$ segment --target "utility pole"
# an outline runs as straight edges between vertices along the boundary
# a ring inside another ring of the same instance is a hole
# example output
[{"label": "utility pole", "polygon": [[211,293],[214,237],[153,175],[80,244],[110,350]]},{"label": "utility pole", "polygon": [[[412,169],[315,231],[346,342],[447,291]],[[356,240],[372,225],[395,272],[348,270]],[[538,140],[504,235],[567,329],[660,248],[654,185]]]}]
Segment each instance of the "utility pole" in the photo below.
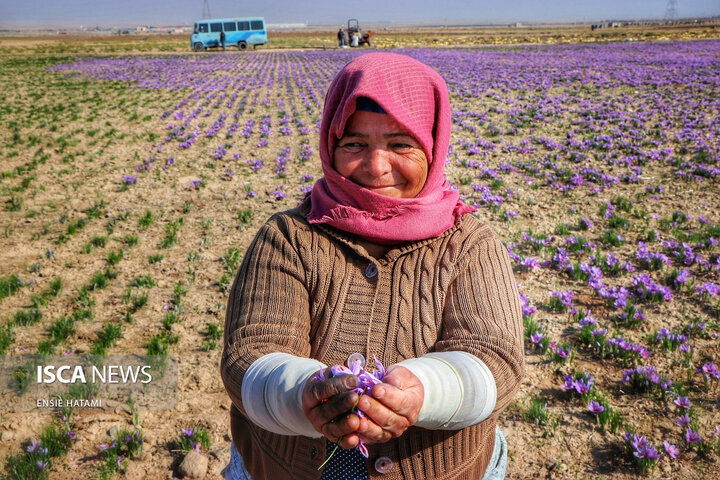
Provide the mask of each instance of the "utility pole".
[{"label": "utility pole", "polygon": [[203,7],[202,19],[210,19],[211,15],[208,0],[204,0]]},{"label": "utility pole", "polygon": [[677,0],[669,0],[666,7],[664,19],[666,20],[673,21],[678,19]]}]

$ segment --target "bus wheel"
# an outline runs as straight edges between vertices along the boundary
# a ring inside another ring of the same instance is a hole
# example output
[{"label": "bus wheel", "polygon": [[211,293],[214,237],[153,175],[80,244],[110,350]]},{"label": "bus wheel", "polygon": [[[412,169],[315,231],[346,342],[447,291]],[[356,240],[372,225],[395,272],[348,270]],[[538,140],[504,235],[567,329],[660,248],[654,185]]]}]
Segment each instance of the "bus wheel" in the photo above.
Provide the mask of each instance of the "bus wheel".
[{"label": "bus wheel", "polygon": [[239,50],[245,50],[247,49],[247,45],[245,41],[242,41],[238,42],[237,46]]},{"label": "bus wheel", "polygon": [[195,42],[193,46],[194,51],[197,52],[203,51],[205,48],[202,42]]}]

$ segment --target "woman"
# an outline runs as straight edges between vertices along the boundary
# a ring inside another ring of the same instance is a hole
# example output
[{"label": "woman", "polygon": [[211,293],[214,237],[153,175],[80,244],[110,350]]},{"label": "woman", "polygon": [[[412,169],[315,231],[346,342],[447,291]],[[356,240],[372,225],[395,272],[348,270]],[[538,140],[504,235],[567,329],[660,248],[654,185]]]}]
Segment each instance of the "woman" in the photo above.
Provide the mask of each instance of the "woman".
[{"label": "woman", "polygon": [[[232,460],[226,478],[281,479],[360,479],[381,477],[391,479],[460,479],[503,478],[507,459],[502,436],[495,421],[517,390],[524,371],[521,311],[507,252],[489,226],[478,220],[446,181],[444,169],[452,125],[446,83],[433,69],[411,58],[395,54],[371,53],[349,62],[334,79],[326,96],[320,138],[320,154],[324,175],[300,207],[274,215],[259,231],[247,252],[232,289],[227,312],[222,377],[231,400]],[[373,357],[388,368],[382,382],[358,396],[358,375],[331,375],[327,367],[366,361],[370,371]],[[367,447],[367,459],[354,447]],[[334,442],[343,447],[332,455]]]}]

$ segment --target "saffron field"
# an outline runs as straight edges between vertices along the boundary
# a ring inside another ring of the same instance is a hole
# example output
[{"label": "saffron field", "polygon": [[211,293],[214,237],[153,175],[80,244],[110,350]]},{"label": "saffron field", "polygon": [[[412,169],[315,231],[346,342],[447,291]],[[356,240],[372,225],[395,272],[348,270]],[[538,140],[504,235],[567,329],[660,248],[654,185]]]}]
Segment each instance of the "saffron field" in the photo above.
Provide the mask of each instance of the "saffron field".
[{"label": "saffron field", "polygon": [[[0,354],[130,353],[177,356],[179,363],[178,407],[171,411],[141,410],[130,401],[94,408],[6,412],[0,418],[0,460],[7,478],[167,478],[177,475],[183,456],[192,449],[209,459],[208,478],[217,478],[229,456],[229,403],[218,374],[227,291],[255,230],[274,212],[295,206],[321,174],[317,153],[318,133],[325,90],[340,67],[363,51],[259,51],[254,52],[87,57],[46,54],[0,56],[0,204]],[[447,159],[448,179],[505,240],[521,294],[526,332],[527,375],[515,402],[499,419],[510,444],[508,478],[602,479],[611,478],[720,478],[720,40],[682,42],[581,44],[445,49],[396,49],[436,68],[448,83],[453,111],[453,135]]]}]

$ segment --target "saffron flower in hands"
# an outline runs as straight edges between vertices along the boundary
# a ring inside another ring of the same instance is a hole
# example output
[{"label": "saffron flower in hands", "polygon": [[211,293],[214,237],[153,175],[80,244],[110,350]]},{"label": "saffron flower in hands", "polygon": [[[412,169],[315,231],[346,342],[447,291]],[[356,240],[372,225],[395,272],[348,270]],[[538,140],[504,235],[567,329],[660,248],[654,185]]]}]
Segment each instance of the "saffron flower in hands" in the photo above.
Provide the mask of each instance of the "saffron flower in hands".
[{"label": "saffron flower in hands", "polygon": [[[353,390],[359,395],[368,394],[374,385],[380,384],[386,372],[384,367],[380,361],[373,355],[375,365],[378,367],[371,372],[364,369],[363,361],[359,358],[351,363],[349,367],[338,365],[330,367],[328,377],[322,370],[316,373],[313,378],[315,380],[326,380],[335,376],[351,374],[356,376],[359,380],[359,385]],[[361,439],[356,447],[359,452],[366,458],[369,454],[366,446]],[[357,401],[351,412],[361,418],[365,416],[363,412],[357,409]],[[328,459],[332,458],[332,452]]]}]

